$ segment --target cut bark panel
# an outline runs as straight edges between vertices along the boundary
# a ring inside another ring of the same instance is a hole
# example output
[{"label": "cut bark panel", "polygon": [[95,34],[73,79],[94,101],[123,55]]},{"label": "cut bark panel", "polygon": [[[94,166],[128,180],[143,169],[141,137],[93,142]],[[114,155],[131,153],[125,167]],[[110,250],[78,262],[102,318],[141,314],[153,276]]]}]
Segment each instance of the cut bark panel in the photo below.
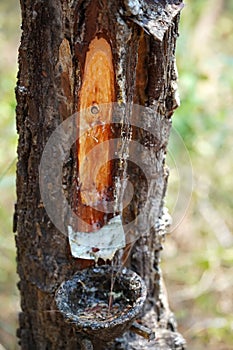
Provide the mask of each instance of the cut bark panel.
[{"label": "cut bark panel", "polygon": [[[86,56],[82,85],[79,100],[79,115],[78,130],[79,134],[78,141],[78,160],[80,192],[78,207],[82,220],[93,226],[93,230],[98,229],[104,225],[104,218],[105,214],[93,209],[93,206],[109,201],[112,197],[112,190],[113,183],[111,155],[110,143],[106,142],[112,138],[112,129],[111,125],[112,119],[112,103],[115,99],[115,80],[111,47],[105,38],[101,38],[95,37],[90,44]],[[79,231],[83,231],[84,227],[78,227]]]}]

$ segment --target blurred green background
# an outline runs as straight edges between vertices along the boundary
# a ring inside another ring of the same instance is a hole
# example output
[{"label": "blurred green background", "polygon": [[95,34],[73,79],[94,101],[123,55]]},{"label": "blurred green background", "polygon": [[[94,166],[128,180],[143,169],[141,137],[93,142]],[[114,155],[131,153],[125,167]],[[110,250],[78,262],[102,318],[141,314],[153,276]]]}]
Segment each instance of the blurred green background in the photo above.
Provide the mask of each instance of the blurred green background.
[{"label": "blurred green background", "polygon": [[[233,236],[233,198],[232,191],[233,157],[231,137],[233,130],[233,2],[226,0],[186,0],[186,5],[182,12],[179,38],[177,45],[177,62],[179,73],[179,86],[181,101],[181,106],[176,112],[173,118],[173,125],[183,139],[191,158],[193,175],[193,191],[191,201],[185,216],[183,215],[190,197],[182,177],[182,170],[187,164],[184,147],[172,137],[169,145],[168,162],[171,168],[167,198],[167,205],[172,213],[184,219],[167,238],[163,255],[163,269],[171,306],[177,317],[179,329],[187,340],[189,349],[201,350],[207,348],[213,350],[226,350],[233,349]],[[16,198],[15,191],[15,173],[17,138],[15,127],[15,102],[14,89],[16,84],[17,60],[17,53],[20,37],[20,10],[17,0],[0,0],[0,7],[0,152],[0,291],[1,305],[0,328],[0,344],[8,350],[17,349],[16,331],[19,306],[15,257],[15,246],[12,225],[13,206]],[[178,191],[185,196],[181,206],[175,202]]]}]

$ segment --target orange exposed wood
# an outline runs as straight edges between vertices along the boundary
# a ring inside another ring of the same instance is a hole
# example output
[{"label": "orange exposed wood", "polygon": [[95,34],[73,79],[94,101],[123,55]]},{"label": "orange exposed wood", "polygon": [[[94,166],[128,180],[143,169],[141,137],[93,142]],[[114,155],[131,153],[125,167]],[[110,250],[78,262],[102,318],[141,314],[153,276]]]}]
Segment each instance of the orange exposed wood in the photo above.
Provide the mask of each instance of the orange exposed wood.
[{"label": "orange exposed wood", "polygon": [[[114,77],[114,72],[112,60],[112,53],[110,44],[103,38],[95,38],[91,42],[86,56],[82,86],[80,94],[80,106],[79,110],[80,114],[78,129],[79,129],[78,152],[79,183],[80,187],[78,210],[79,214],[83,220],[92,225],[93,231],[104,225],[104,213],[97,211],[91,207],[109,200],[111,195],[109,190],[112,186],[112,166],[110,161],[111,157],[111,150],[108,143],[102,144],[105,141],[111,139],[111,105],[102,105],[111,103],[115,100]],[[84,230],[83,226],[77,229]]]}]

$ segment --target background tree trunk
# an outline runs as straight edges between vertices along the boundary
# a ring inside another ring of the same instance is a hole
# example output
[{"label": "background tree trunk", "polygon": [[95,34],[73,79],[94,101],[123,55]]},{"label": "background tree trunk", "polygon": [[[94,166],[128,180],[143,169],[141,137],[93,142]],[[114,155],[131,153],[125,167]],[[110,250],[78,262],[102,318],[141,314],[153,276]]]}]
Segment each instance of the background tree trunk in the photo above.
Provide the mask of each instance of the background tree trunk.
[{"label": "background tree trunk", "polygon": [[[149,343],[145,340],[128,334],[123,338],[110,345],[106,345],[106,349],[184,349],[184,341],[176,331],[175,321],[168,307],[162,283],[162,278],[159,265],[160,253],[166,230],[165,216],[163,210],[163,202],[168,174],[164,162],[171,123],[171,116],[177,105],[175,95],[176,89],[175,44],[178,33],[179,12],[182,7],[179,1],[130,1],[97,1],[49,0],[45,2],[38,0],[21,0],[23,28],[21,45],[19,51],[19,70],[16,94],[18,103],[17,110],[17,128],[19,136],[17,178],[16,235],[19,284],[22,311],[19,317],[20,327],[18,333],[22,349],[81,349],[81,338],[72,325],[66,323],[56,308],[53,295],[60,284],[89,263],[72,257],[67,237],[59,232],[51,222],[46,212],[40,195],[38,170],[42,153],[49,137],[56,127],[78,109],[80,91],[82,87],[85,59],[90,42],[96,37],[104,37],[111,45],[115,78],[115,100],[120,103],[135,103],[152,108],[157,127],[156,140],[149,140],[149,159],[143,159],[143,155],[139,155],[146,166],[151,168],[151,178],[148,184],[133,163],[127,164],[127,173],[137,191],[131,203],[124,212],[124,221],[136,216],[141,205],[148,198],[146,218],[149,222],[150,230],[133,245],[127,265],[138,273],[145,280],[148,290],[148,297],[142,322],[156,331],[157,339]],[[72,151],[71,156],[64,166],[64,185],[68,198],[73,196],[73,179],[77,170],[76,153]],[[148,135],[136,129],[134,137],[144,145],[148,144]],[[131,120],[125,120],[121,123],[126,125],[124,132],[128,133],[127,124]],[[94,344],[94,349],[101,349],[101,344]],[[121,176],[120,171],[116,169],[116,176]],[[56,160],[51,158],[51,168]],[[150,21],[151,17],[154,21],[154,27]]]}]

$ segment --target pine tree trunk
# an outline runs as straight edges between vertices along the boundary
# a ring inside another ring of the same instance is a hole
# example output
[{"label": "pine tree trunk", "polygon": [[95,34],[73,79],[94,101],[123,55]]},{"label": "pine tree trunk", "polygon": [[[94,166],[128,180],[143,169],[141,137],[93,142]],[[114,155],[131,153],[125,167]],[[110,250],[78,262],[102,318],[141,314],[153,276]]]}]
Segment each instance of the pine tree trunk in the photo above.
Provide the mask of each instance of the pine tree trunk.
[{"label": "pine tree trunk", "polygon": [[[151,108],[154,112],[149,123],[156,117],[156,139],[148,141],[148,134],[135,130],[134,138],[149,148],[149,158],[144,159],[142,155],[137,155],[151,171],[151,177],[148,184],[133,162],[128,164],[127,171],[137,192],[130,204],[124,212],[124,221],[136,216],[143,202],[147,203],[147,212],[145,220],[148,220],[150,229],[136,241],[131,250],[127,265],[145,280],[149,294],[141,322],[156,331],[157,338],[149,343],[144,339],[128,334],[111,344],[93,343],[94,349],[142,349],[181,349],[185,347],[183,339],[176,331],[175,321],[167,303],[159,264],[161,251],[166,229],[163,201],[166,189],[168,174],[164,162],[171,124],[171,116],[177,106],[176,89],[175,45],[178,34],[179,11],[182,7],[181,1],[151,1],[63,0],[21,0],[22,16],[22,38],[19,53],[19,71],[16,91],[17,101],[17,128],[19,136],[17,176],[16,236],[18,269],[22,311],[20,314],[18,335],[22,349],[26,350],[39,349],[88,349],[82,343],[82,337],[71,324],[66,323],[57,308],[54,299],[55,292],[61,283],[69,278],[77,271],[91,265],[91,261],[74,258],[71,253],[67,237],[56,229],[46,212],[41,197],[39,185],[39,165],[46,142],[57,126],[78,110],[82,96],[85,62],[90,44],[95,39],[104,38],[111,49],[114,79],[109,101],[121,103],[138,104]],[[73,198],[73,179],[77,170],[76,152],[72,150],[70,157],[64,166],[64,174],[63,184],[68,197]],[[121,176],[120,170],[115,166],[114,177]],[[51,158],[51,169],[57,160]]]}]

